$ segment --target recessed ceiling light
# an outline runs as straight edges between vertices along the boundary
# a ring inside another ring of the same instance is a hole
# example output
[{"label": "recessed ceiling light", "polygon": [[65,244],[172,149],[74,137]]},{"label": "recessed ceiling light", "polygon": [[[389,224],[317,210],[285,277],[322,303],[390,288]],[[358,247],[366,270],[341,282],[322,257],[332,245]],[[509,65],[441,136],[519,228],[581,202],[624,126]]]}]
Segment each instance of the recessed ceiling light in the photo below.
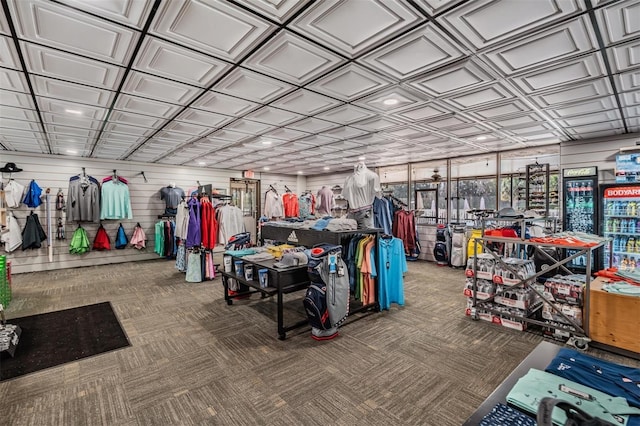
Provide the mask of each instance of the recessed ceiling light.
[{"label": "recessed ceiling light", "polygon": [[207,164],[203,161],[199,161],[198,164],[198,165],[203,166]]},{"label": "recessed ceiling light", "polygon": [[303,173],[303,171],[297,171],[297,174],[302,175]]},{"label": "recessed ceiling light", "polygon": [[394,105],[398,104],[399,101],[398,100],[393,98],[388,98],[390,99],[385,99],[383,102],[384,105]]},{"label": "recessed ceiling light", "polygon": [[268,171],[271,169],[267,166],[265,166],[264,165],[263,170]]},{"label": "recessed ceiling light", "polygon": [[68,149],[65,151],[69,154],[77,154],[78,152],[77,150],[69,149]]},{"label": "recessed ceiling light", "polygon": [[330,170],[330,167],[328,166],[326,166],[322,169],[326,170]]},{"label": "recessed ceiling light", "polygon": [[268,140],[263,140],[262,143],[264,145],[271,145],[272,143],[272,141]]},{"label": "recessed ceiling light", "polygon": [[363,161],[367,158],[365,156],[361,156],[359,157],[358,158],[359,161]]},{"label": "recessed ceiling light", "polygon": [[485,136],[480,136],[475,139],[478,141],[482,141],[487,139],[487,137]]},{"label": "recessed ceiling light", "polygon": [[82,111],[78,110],[69,109],[65,109],[65,113],[66,112],[70,114],[82,115]]}]

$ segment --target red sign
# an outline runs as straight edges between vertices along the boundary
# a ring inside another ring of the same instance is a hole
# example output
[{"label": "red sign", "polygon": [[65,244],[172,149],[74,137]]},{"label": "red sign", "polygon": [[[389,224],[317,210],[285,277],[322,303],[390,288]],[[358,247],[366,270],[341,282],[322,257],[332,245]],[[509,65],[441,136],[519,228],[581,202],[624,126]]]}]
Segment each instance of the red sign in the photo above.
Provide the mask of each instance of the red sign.
[{"label": "red sign", "polygon": [[606,188],[604,195],[605,198],[627,198],[640,197],[640,186],[622,186],[618,187]]},{"label": "red sign", "polygon": [[243,172],[243,177],[246,178],[254,178],[254,171],[250,170],[246,170],[244,171]]}]

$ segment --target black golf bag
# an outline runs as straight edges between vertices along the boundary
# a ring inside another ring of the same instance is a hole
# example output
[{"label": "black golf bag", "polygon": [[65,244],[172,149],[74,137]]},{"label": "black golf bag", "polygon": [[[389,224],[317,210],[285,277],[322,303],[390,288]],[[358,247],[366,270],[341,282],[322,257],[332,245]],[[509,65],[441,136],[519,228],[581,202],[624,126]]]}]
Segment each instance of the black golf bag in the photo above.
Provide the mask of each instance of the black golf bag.
[{"label": "black golf bag", "polygon": [[438,225],[438,228],[436,232],[436,243],[434,247],[434,256],[436,261],[438,265],[444,266],[449,264],[450,248],[450,238],[448,230],[444,225]]},{"label": "black golf bag", "polygon": [[322,243],[313,247],[308,258],[308,272],[310,283],[303,302],[312,330],[312,338],[316,340],[327,340],[338,336],[338,327],[347,318],[349,307],[349,280],[346,265],[341,258],[341,246]]}]

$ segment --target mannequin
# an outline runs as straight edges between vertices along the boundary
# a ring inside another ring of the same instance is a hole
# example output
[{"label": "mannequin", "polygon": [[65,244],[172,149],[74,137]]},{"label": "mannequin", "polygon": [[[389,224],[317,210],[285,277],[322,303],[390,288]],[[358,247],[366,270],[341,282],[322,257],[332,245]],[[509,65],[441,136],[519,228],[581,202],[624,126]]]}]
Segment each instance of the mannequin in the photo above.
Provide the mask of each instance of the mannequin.
[{"label": "mannequin", "polygon": [[165,187],[161,188],[160,193],[160,198],[165,201],[165,215],[175,215],[177,211],[177,207],[180,202],[185,196],[184,190],[176,186],[175,182],[171,182]]},{"label": "mannequin", "polygon": [[316,193],[316,209],[319,217],[330,216],[335,203],[334,193],[330,188],[325,185]]},{"label": "mannequin", "polygon": [[354,165],[354,173],[346,179],[342,193],[349,205],[348,217],[357,221],[359,229],[366,229],[373,228],[374,224],[372,207],[375,196],[381,192],[379,176],[374,172],[368,169],[363,161],[360,161]]}]

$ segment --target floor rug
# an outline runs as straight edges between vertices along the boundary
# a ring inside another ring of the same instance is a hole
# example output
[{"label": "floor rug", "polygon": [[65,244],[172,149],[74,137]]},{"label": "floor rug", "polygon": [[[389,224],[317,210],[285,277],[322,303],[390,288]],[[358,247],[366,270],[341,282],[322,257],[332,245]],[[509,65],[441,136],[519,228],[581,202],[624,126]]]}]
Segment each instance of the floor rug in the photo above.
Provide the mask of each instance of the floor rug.
[{"label": "floor rug", "polygon": [[105,302],[84,306],[7,320],[7,323],[17,325],[23,330],[13,358],[6,352],[0,356],[0,380],[5,380],[124,347],[131,345],[109,302]]}]

